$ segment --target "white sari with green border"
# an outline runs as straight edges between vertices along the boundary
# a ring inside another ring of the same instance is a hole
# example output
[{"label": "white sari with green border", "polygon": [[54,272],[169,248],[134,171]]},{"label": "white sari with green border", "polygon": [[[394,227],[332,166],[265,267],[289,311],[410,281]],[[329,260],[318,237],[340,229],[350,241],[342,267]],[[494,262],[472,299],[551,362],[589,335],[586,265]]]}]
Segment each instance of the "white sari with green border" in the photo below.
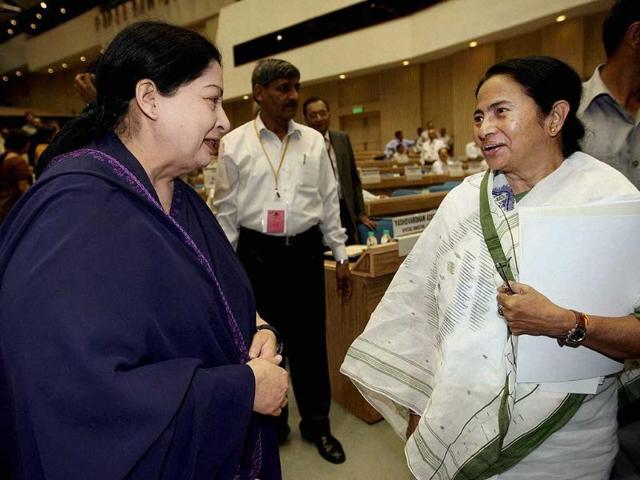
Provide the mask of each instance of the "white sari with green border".
[{"label": "white sari with green border", "polygon": [[[405,451],[410,469],[418,479],[555,478],[606,479],[616,452],[616,400],[614,379],[608,379],[596,395],[570,395],[541,391],[537,385],[515,384],[517,338],[509,334],[504,319],[497,315],[496,289],[502,282],[484,240],[480,219],[479,203],[482,173],[468,178],[445,198],[436,215],[400,268],[363,333],[353,342],[340,371],[352,379],[366,399],[381,412],[400,436],[404,437],[409,410],[421,415],[419,426],[407,442]],[[578,151],[563,162],[559,168],[541,181],[509,213],[502,210],[491,194],[494,174],[488,176],[489,207],[502,249],[507,258],[511,257],[511,271],[517,272],[515,261],[518,242],[517,206],[576,205],[639,192],[624,176],[612,168]],[[630,396],[638,392],[637,370],[624,373]]]}]

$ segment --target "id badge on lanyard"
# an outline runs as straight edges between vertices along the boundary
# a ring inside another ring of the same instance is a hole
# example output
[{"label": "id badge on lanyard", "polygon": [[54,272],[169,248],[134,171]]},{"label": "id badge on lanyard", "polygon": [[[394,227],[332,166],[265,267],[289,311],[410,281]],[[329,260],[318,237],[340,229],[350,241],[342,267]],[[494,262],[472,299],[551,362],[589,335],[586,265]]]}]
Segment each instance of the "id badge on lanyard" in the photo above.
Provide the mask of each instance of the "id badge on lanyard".
[{"label": "id badge on lanyard", "polygon": [[263,208],[262,219],[262,233],[271,234],[285,234],[287,231],[288,206],[286,202],[281,199],[279,199],[266,203]]}]

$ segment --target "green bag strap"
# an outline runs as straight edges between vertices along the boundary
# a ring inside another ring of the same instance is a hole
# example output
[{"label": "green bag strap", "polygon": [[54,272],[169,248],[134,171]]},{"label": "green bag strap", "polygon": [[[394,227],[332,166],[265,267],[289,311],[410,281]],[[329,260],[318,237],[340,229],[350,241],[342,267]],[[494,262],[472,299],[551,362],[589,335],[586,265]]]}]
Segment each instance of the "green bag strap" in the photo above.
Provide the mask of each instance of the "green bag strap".
[{"label": "green bag strap", "polygon": [[488,183],[491,170],[487,169],[480,186],[480,221],[484,240],[495,265],[499,264],[504,266],[504,272],[509,281],[516,281],[499,239],[491,213],[489,205],[489,198]]}]

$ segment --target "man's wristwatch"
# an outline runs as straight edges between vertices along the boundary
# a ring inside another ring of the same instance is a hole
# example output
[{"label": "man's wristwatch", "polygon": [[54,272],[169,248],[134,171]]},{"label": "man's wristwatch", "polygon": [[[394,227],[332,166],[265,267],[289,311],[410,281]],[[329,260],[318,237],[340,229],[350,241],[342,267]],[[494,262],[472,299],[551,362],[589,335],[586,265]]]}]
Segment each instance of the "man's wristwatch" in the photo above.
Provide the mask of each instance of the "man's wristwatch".
[{"label": "man's wristwatch", "polygon": [[567,336],[563,339],[557,339],[558,343],[561,347],[566,345],[575,348],[581,345],[586,338],[587,332],[588,316],[584,313],[573,310],[570,310],[574,313],[576,320],[576,326],[568,332]]},{"label": "man's wristwatch", "polygon": [[276,338],[276,352],[277,354],[281,354],[283,350],[283,343],[281,339],[280,335],[276,329],[272,326],[268,324],[261,324],[256,327],[257,332],[258,331],[263,330],[268,330],[274,333],[274,334]]}]

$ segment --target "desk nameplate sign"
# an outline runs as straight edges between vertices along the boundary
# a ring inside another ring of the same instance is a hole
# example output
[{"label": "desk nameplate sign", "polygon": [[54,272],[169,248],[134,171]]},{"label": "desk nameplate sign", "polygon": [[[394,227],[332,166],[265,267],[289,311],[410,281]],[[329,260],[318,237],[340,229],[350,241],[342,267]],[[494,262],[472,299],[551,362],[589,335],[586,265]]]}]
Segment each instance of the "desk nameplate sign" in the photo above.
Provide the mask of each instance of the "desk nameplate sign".
[{"label": "desk nameplate sign", "polygon": [[410,181],[413,180],[421,180],[422,178],[422,167],[420,166],[408,166],[404,167],[404,172],[406,180]]},{"label": "desk nameplate sign", "polygon": [[436,210],[435,209],[430,211],[395,217],[392,218],[393,230],[393,237],[395,238],[409,234],[423,231],[427,226],[435,214]]},{"label": "desk nameplate sign", "polygon": [[364,184],[376,184],[381,182],[380,170],[376,169],[361,169],[360,173],[361,183]]}]

